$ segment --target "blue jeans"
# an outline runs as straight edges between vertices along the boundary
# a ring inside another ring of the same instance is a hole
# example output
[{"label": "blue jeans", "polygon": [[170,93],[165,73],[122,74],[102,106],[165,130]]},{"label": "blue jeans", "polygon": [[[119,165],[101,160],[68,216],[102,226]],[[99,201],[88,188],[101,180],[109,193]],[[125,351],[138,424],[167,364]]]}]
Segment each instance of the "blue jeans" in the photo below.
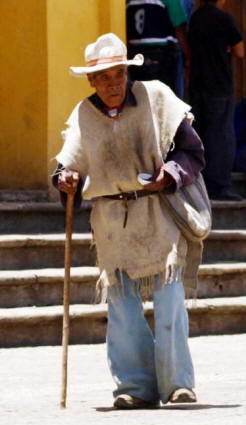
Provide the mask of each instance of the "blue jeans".
[{"label": "blue jeans", "polygon": [[181,278],[181,267],[171,284],[167,284],[162,288],[160,284],[160,275],[155,276],[154,307],[155,333],[154,337],[144,316],[142,301],[140,296],[138,284],[130,280],[127,274],[124,274],[124,294],[121,289],[120,284],[109,287],[108,294],[108,320],[107,337],[108,359],[112,375],[117,387],[114,393],[115,397],[121,394],[128,394],[146,401],[156,401],[160,400],[164,403],[168,402],[169,397],[174,390],[181,387],[194,388],[194,375],[192,362],[188,345],[188,316],[184,304],[184,290]]}]

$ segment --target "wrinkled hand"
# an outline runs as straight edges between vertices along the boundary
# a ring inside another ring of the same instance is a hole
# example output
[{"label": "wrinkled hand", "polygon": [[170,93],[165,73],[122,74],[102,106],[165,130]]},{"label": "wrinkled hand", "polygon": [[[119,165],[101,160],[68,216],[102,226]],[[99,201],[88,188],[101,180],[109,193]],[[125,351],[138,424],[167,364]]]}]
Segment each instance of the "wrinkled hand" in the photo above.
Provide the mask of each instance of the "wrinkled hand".
[{"label": "wrinkled hand", "polygon": [[76,192],[78,185],[79,179],[80,177],[78,172],[76,171],[68,171],[64,170],[66,171],[62,171],[58,178],[58,185],[60,190],[68,194],[73,194]]},{"label": "wrinkled hand", "polygon": [[154,172],[151,178],[151,183],[149,184],[144,186],[144,189],[151,191],[161,191],[164,189],[165,185],[165,174],[164,169],[165,168],[161,167]]}]

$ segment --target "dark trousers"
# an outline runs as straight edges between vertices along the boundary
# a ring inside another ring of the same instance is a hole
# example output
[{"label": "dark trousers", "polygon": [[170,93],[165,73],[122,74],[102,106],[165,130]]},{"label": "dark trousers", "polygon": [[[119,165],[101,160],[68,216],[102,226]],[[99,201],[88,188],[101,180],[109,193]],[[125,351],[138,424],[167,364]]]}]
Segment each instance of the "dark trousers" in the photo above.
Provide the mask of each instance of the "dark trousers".
[{"label": "dark trousers", "polygon": [[144,57],[144,63],[142,67],[135,66],[129,67],[130,78],[134,81],[136,80],[140,81],[159,80],[167,84],[178,96],[178,79],[180,48],[177,43],[171,42],[163,46],[129,45],[128,49],[130,58],[134,57],[136,53],[142,53]]},{"label": "dark trousers", "polygon": [[203,173],[208,192],[210,196],[216,195],[230,188],[231,184],[231,176],[235,155],[236,144],[235,139],[233,122],[234,102],[233,95],[215,97],[202,92],[190,92],[190,101],[195,119],[193,126],[201,138],[204,145],[205,151],[206,166]]}]

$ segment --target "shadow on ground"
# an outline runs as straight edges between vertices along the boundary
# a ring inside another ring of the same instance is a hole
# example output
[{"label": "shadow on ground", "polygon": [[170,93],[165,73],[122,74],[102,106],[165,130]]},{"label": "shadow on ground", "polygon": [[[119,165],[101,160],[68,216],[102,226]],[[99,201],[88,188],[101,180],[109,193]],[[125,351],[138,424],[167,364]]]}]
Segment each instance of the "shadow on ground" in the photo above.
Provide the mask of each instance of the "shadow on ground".
[{"label": "shadow on ground", "polygon": [[[222,408],[220,409],[231,408],[235,408],[243,406],[240,404],[193,404],[195,405],[188,404],[190,405],[184,404],[176,404],[178,405],[174,405],[162,406],[158,408],[157,409],[160,410],[198,410],[215,409]],[[95,407],[94,409],[99,412],[108,412],[118,410],[117,408],[113,407]],[[156,409],[145,409],[147,410],[157,410]],[[131,410],[135,410],[137,409],[133,409]],[[130,410],[132,409],[127,409]]]}]

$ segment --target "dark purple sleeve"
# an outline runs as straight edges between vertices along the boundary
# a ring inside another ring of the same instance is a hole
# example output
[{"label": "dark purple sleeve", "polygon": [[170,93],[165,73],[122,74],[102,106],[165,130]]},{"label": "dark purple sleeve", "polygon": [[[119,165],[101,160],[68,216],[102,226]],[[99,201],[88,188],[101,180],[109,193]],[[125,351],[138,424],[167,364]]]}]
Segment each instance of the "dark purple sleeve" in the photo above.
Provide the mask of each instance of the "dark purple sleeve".
[{"label": "dark purple sleeve", "polygon": [[[64,208],[66,208],[67,197],[66,193],[59,190],[58,181],[58,177],[62,169],[64,169],[63,165],[59,163],[58,163],[56,168],[53,173],[51,177],[53,186],[60,192],[60,196],[61,202]],[[78,185],[77,190],[74,197],[74,211],[78,211],[81,205],[82,199],[81,191],[82,191],[83,182],[81,178],[80,177]]]},{"label": "dark purple sleeve", "polygon": [[174,182],[170,187],[164,189],[165,193],[173,193],[181,187],[190,185],[194,182],[197,175],[205,166],[204,148],[200,138],[196,132],[186,119],[184,119],[178,128],[174,140],[175,145],[173,150],[168,153],[164,166],[164,170],[173,178]]}]

